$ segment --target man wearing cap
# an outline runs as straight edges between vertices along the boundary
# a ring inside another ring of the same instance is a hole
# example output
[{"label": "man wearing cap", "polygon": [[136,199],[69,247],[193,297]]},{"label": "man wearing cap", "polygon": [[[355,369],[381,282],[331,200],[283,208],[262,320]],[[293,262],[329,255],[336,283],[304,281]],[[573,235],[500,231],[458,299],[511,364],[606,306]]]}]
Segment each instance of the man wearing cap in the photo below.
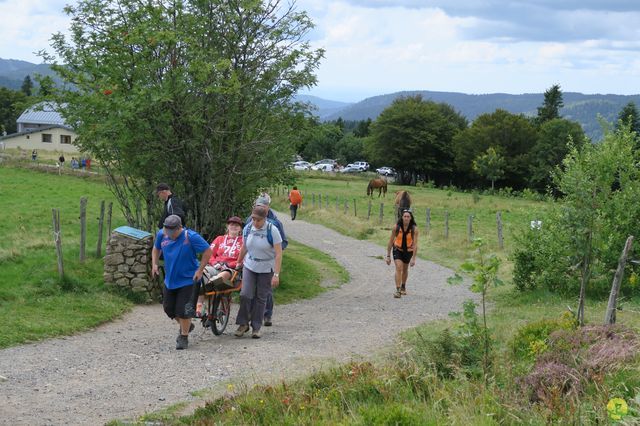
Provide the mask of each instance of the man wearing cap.
[{"label": "man wearing cap", "polygon": [[[208,262],[212,252],[208,243],[195,231],[183,228],[180,217],[176,215],[170,215],[163,221],[163,229],[157,233],[152,253],[152,276],[158,275],[158,262],[161,252],[164,258],[165,275],[163,291],[163,308],[168,317],[177,321],[180,326],[180,331],[176,341],[176,349],[186,349],[188,345],[188,334],[193,328],[190,316],[185,313],[185,307],[191,296],[194,281],[199,281],[202,277],[203,271]],[[196,253],[202,253],[199,262]]]},{"label": "man wearing cap", "polygon": [[[267,214],[267,219],[273,223],[277,227],[282,239],[282,251],[288,246],[288,241],[286,238],[282,222],[278,219],[274,212],[270,208],[271,199],[268,193],[263,193],[255,200],[255,206],[265,207]],[[264,315],[264,326],[272,326],[272,320],[274,304],[272,291],[270,292],[267,299]],[[246,221],[249,225],[251,222],[251,216]]]},{"label": "man wearing cap", "polygon": [[159,183],[156,188],[156,192],[158,196],[164,203],[164,208],[162,216],[158,224],[158,228],[162,230],[165,219],[170,215],[174,214],[179,216],[184,226],[186,223],[186,212],[187,210],[185,204],[178,198],[174,196],[168,184],[164,183]]},{"label": "man wearing cap", "polygon": [[262,206],[257,206],[252,209],[251,224],[247,224],[243,233],[245,240],[238,259],[238,265],[243,265],[243,283],[240,295],[240,306],[235,323],[239,326],[234,334],[238,337],[242,337],[249,329],[249,324],[251,324],[253,338],[261,338],[260,332],[266,301],[273,288],[278,286],[282,257],[282,239],[278,230],[274,224],[267,222],[267,210]]}]

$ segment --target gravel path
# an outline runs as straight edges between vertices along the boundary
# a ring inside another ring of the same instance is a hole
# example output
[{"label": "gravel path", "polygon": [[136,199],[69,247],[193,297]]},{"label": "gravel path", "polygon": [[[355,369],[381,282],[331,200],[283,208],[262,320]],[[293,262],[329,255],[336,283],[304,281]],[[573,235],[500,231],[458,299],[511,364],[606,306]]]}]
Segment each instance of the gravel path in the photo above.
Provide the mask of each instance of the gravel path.
[{"label": "gravel path", "polygon": [[[351,282],[311,300],[275,307],[274,327],[264,327],[262,339],[236,338],[230,333],[236,329],[231,320],[225,335],[215,336],[198,324],[191,336],[189,350],[175,351],[175,342],[178,326],[166,318],[160,305],[140,306],[120,319],[83,334],[0,350],[0,424],[49,425],[68,424],[87,425],[102,424],[114,419],[130,419],[181,401],[199,401],[191,392],[217,386],[230,380],[244,383],[289,377],[335,362],[345,361],[354,356],[369,355],[392,342],[399,332],[424,322],[445,317],[451,310],[460,310],[463,300],[473,296],[464,286],[448,286],[446,279],[453,271],[420,259],[410,273],[407,297],[393,299],[393,269],[375,256],[384,255],[384,249],[374,244],[346,237],[326,228],[299,220],[291,221],[285,213],[280,213],[289,238],[331,254],[351,275]],[[237,309],[233,306],[232,321]]]}]

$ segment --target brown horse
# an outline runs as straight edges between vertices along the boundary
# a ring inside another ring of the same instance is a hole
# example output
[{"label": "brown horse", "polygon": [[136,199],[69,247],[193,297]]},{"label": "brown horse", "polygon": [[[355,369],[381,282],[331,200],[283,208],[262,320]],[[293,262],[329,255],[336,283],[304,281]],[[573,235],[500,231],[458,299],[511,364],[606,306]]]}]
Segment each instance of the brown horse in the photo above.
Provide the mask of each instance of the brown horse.
[{"label": "brown horse", "polygon": [[408,209],[411,207],[412,201],[411,197],[408,191],[404,190],[396,192],[395,200],[394,202],[395,208],[397,215],[397,219],[401,218],[401,213],[404,209]]},{"label": "brown horse", "polygon": [[386,196],[387,188],[387,182],[385,179],[381,178],[371,179],[370,181],[367,188],[367,195],[369,196],[373,196],[374,189],[378,189],[379,193],[379,198],[382,193],[385,197]]}]

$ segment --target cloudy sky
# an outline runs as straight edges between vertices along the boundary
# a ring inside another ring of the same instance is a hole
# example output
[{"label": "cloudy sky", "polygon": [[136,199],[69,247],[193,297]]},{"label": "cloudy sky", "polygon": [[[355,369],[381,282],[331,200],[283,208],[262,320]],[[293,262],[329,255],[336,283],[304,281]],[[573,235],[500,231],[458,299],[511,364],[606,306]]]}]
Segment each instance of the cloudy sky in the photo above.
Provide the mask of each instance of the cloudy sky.
[{"label": "cloudy sky", "polygon": [[[636,0],[539,0],[517,1],[474,0],[297,0],[297,7],[307,11],[316,25],[310,37],[313,46],[325,48],[326,55],[318,72],[319,84],[309,93],[328,99],[347,101],[357,101],[367,97],[404,90],[427,90],[472,93],[521,93],[542,92],[553,84],[560,84],[563,90],[593,93],[638,94],[640,90],[640,3]],[[33,52],[48,47],[51,33],[68,28],[68,20],[61,11],[68,0],[0,0],[0,57],[40,62]]]}]

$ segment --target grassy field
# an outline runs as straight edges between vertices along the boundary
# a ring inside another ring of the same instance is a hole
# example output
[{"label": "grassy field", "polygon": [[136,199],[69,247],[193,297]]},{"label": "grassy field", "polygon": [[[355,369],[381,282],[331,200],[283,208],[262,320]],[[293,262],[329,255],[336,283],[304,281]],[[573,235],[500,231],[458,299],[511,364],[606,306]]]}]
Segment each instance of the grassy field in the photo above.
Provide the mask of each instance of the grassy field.
[{"label": "grassy field", "polygon": [[[102,277],[103,261],[96,258],[100,200],[115,201],[101,178],[51,174],[16,167],[0,167],[0,197],[5,214],[0,224],[0,231],[4,238],[0,240],[0,348],[50,337],[75,333],[114,319],[130,309],[143,298],[105,288]],[[347,272],[328,256],[300,244],[292,243],[285,253],[280,287],[275,294],[276,303],[282,304],[305,298],[311,298],[330,287],[342,284],[348,279]],[[61,230],[65,275],[63,280],[58,279],[57,262],[54,248],[51,208],[60,208]],[[79,263],[79,199],[88,196],[87,219],[87,261]],[[113,228],[126,223],[114,204]]]}]

